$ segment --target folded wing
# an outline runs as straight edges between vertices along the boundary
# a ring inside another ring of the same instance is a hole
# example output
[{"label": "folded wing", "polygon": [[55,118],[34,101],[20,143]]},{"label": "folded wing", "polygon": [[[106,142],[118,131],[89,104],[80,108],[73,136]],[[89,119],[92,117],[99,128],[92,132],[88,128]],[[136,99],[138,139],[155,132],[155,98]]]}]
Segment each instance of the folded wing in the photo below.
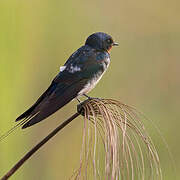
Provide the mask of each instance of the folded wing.
[{"label": "folded wing", "polygon": [[74,75],[69,73],[63,72],[56,76],[52,83],[49,87],[40,97],[32,107],[30,108],[16,119],[16,121],[22,120],[26,123],[21,123],[23,124],[22,128],[26,128],[43,120],[58,110],[69,102],[77,96],[79,91],[83,88],[86,82],[86,79],[82,79],[78,76],[74,76]]}]

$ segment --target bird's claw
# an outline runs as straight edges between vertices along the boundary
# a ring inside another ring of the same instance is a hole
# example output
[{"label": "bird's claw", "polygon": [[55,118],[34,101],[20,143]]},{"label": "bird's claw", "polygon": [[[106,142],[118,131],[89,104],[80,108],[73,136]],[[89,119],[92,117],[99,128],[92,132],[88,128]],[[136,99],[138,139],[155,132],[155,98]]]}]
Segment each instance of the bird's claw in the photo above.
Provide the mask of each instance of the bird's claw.
[{"label": "bird's claw", "polygon": [[90,100],[94,100],[92,99],[97,100],[102,100],[102,98],[91,97],[85,94],[83,95],[89,99]]}]

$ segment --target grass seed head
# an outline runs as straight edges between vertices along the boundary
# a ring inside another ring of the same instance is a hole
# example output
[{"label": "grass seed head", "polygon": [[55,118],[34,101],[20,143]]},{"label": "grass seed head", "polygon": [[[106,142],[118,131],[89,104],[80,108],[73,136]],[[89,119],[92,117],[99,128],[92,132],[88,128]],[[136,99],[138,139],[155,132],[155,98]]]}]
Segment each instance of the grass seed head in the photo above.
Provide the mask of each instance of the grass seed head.
[{"label": "grass seed head", "polygon": [[72,177],[76,179],[101,179],[114,180],[143,179],[141,180],[150,179],[162,179],[160,164],[158,154],[153,143],[151,139],[147,133],[142,121],[142,117],[134,108],[120,102],[116,100],[110,99],[90,99],[92,100],[87,100],[78,106],[78,110],[84,117],[83,139],[81,156],[80,161],[80,168],[76,171]]}]

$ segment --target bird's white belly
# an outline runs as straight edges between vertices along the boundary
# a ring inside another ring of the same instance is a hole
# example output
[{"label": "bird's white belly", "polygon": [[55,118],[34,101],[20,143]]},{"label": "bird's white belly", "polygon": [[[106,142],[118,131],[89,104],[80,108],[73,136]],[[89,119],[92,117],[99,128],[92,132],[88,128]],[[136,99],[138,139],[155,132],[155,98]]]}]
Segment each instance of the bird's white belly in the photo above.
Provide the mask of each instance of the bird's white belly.
[{"label": "bird's white belly", "polygon": [[107,65],[103,64],[104,66],[104,70],[103,72],[101,71],[95,74],[92,79],[90,79],[84,87],[78,94],[78,96],[80,96],[89,92],[93,89],[102,77],[103,75],[106,71],[110,63],[110,59],[108,57],[107,62],[107,64],[105,64]]},{"label": "bird's white belly", "polygon": [[102,73],[103,72],[99,73],[98,73],[90,80],[88,82],[84,87],[78,94],[78,96],[80,96],[89,92],[93,89],[102,77],[105,71]]}]

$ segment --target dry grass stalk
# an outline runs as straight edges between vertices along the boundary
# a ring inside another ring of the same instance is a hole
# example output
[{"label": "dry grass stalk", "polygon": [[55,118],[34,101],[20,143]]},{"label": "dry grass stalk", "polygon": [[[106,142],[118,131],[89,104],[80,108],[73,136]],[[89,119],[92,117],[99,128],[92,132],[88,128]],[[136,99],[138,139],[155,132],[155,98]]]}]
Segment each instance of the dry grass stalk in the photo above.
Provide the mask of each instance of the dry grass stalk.
[{"label": "dry grass stalk", "polygon": [[125,180],[132,179],[130,180],[139,179],[145,180],[150,179],[162,179],[161,169],[158,154],[153,144],[151,139],[147,133],[142,123],[140,114],[133,108],[118,101],[110,99],[93,99],[85,101],[81,105],[81,113],[84,117],[84,123],[83,140],[81,156],[79,169],[75,172],[72,178],[77,179],[88,179]]}]

